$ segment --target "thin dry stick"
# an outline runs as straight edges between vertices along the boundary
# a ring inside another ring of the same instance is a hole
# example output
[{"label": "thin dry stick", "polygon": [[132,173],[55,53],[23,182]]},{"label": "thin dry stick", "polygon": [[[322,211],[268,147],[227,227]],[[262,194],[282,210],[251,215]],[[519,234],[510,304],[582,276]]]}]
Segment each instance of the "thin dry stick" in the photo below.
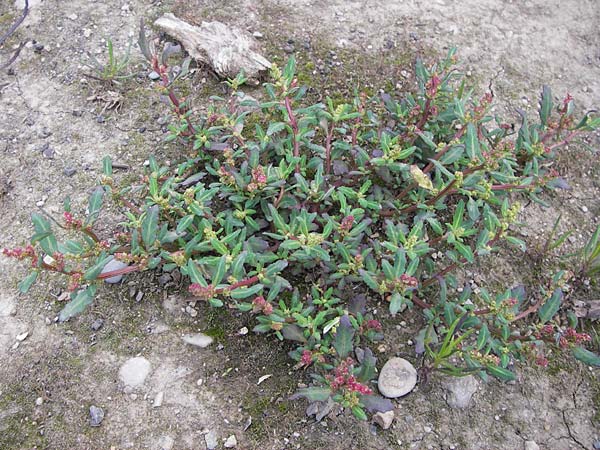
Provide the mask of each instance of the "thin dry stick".
[{"label": "thin dry stick", "polygon": [[25,0],[25,2],[23,12],[20,18],[15,21],[15,22],[4,35],[0,37],[0,46],[3,45],[6,40],[12,35],[25,19],[29,11],[29,4],[28,0]]}]

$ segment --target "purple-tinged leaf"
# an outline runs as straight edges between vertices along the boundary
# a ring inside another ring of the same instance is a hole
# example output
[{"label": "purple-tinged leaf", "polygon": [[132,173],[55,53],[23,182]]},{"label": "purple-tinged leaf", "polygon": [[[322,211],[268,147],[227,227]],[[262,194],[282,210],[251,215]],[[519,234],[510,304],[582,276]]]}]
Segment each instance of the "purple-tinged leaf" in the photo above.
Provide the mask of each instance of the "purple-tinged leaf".
[{"label": "purple-tinged leaf", "polygon": [[393,410],[394,406],[391,400],[385,398],[377,395],[365,395],[360,397],[360,400],[365,409],[372,413],[375,412],[385,412]]},{"label": "purple-tinged leaf", "polygon": [[335,175],[342,175],[348,173],[349,169],[348,165],[343,161],[341,160],[337,159],[333,161],[333,171]]},{"label": "purple-tinged leaf", "polygon": [[335,340],[333,345],[337,353],[340,358],[345,358],[352,350],[353,346],[353,342],[355,331],[351,323],[348,315],[344,315],[341,319],[335,336]]},{"label": "purple-tinged leaf", "polygon": [[353,297],[350,301],[348,307],[348,312],[355,316],[359,314],[364,314],[366,309],[365,310],[367,299],[364,294],[358,294]]},{"label": "purple-tinged leaf", "polygon": [[303,343],[307,342],[305,337],[301,328],[295,324],[285,324],[281,331],[284,338],[288,340],[291,340]]}]

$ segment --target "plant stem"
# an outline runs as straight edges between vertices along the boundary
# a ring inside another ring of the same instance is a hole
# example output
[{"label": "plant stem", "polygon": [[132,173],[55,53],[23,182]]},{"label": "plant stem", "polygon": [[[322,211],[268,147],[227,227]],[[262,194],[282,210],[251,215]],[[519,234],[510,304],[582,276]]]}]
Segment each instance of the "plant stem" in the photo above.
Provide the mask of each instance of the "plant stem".
[{"label": "plant stem", "polygon": [[[291,102],[290,98],[286,96],[284,101],[286,110],[287,111],[289,123],[292,129],[293,137],[293,155],[295,158],[299,158],[299,143],[297,138],[298,132],[298,124],[295,116],[292,109]],[[295,172],[299,174],[300,170],[299,163],[296,163]]]}]

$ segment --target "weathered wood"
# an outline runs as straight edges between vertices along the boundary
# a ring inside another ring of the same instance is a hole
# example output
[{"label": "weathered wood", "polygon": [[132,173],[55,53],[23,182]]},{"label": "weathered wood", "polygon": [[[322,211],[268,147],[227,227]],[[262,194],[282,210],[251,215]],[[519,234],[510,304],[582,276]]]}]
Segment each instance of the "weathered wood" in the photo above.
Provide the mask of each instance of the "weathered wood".
[{"label": "weathered wood", "polygon": [[238,28],[228,26],[220,22],[204,22],[199,26],[193,26],[169,13],[156,20],[155,25],[180,42],[192,58],[200,62],[209,64],[220,77],[227,78],[234,78],[241,70],[250,78],[257,78],[261,72],[271,67],[271,63],[256,51],[256,40]]}]

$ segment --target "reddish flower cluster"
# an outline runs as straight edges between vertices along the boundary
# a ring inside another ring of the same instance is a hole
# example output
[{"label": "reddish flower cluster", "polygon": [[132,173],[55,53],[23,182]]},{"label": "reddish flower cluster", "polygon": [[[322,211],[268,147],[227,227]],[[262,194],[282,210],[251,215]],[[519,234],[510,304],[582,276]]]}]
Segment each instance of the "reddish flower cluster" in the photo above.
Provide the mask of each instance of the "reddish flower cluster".
[{"label": "reddish flower cluster", "polygon": [[377,320],[373,319],[369,320],[367,320],[364,326],[365,330],[370,330],[381,331],[382,327],[381,323]]},{"label": "reddish flower cluster", "polygon": [[256,313],[261,312],[266,315],[270,315],[273,311],[273,305],[268,302],[267,302],[263,296],[258,296],[252,301],[253,307],[253,312]]},{"label": "reddish flower cluster", "polygon": [[2,252],[5,256],[15,258],[21,260],[28,258],[35,258],[36,256],[35,250],[32,245],[28,245],[24,248],[18,247],[13,249],[3,248]]},{"label": "reddish flower cluster", "polygon": [[265,174],[262,166],[258,166],[252,170],[252,181],[248,184],[247,189],[250,193],[254,191],[265,186],[267,181],[267,178]]},{"label": "reddish flower cluster", "polygon": [[67,287],[68,292],[73,292],[78,289],[83,279],[83,274],[80,272],[74,272],[70,275],[69,279],[69,283]]},{"label": "reddish flower cluster", "polygon": [[[586,333],[579,333],[573,328],[567,328],[563,334],[560,340],[560,345],[563,349],[571,345],[570,344],[580,345],[582,343],[591,341],[591,336]],[[563,339],[566,340],[566,343],[563,343]]]},{"label": "reddish flower cluster", "polygon": [[63,217],[65,222],[66,227],[70,229],[78,229],[82,227],[82,221],[74,218],[71,212],[66,211],[63,213]]},{"label": "reddish flower cluster", "polygon": [[407,275],[408,274],[402,274],[399,279],[402,284],[407,288],[416,288],[418,285],[418,281],[415,277]]},{"label": "reddish flower cluster", "polygon": [[346,234],[350,232],[354,223],[354,216],[350,215],[343,218],[340,224],[339,230],[341,234]]},{"label": "reddish flower cluster", "polygon": [[341,362],[334,370],[334,376],[329,375],[326,377],[330,384],[331,389],[334,390],[344,389],[348,391],[366,395],[372,394],[372,390],[367,386],[361,383],[351,374],[351,370],[354,364],[353,358],[348,358]]},{"label": "reddish flower cluster", "polygon": [[[558,339],[558,343],[560,347],[564,349],[569,347],[572,345],[579,345],[583,343],[591,341],[591,336],[586,333],[579,333],[573,328],[569,327],[562,333]],[[541,339],[544,335],[549,337],[554,335],[556,331],[554,326],[549,324],[545,324],[540,330],[540,332],[535,336]]]},{"label": "reddish flower cluster", "polygon": [[566,97],[564,98],[562,107],[558,109],[561,114],[565,114],[568,110],[569,104],[573,99],[574,98],[570,95],[572,94],[567,93]]},{"label": "reddish flower cluster", "polygon": [[312,359],[313,355],[311,351],[309,350],[304,350],[302,353],[300,361],[301,365],[306,367],[312,364]]},{"label": "reddish flower cluster", "polygon": [[197,283],[194,283],[189,286],[189,290],[191,294],[203,300],[207,301],[211,299],[215,296],[215,291],[213,286],[208,286],[204,287]]},{"label": "reddish flower cluster", "polygon": [[427,93],[428,97],[432,98],[437,94],[441,81],[440,77],[434,74],[431,78],[427,83],[426,85]]},{"label": "reddish flower cluster", "polygon": [[536,357],[535,364],[542,367],[547,367],[549,363],[548,359],[542,355],[540,355]]}]

